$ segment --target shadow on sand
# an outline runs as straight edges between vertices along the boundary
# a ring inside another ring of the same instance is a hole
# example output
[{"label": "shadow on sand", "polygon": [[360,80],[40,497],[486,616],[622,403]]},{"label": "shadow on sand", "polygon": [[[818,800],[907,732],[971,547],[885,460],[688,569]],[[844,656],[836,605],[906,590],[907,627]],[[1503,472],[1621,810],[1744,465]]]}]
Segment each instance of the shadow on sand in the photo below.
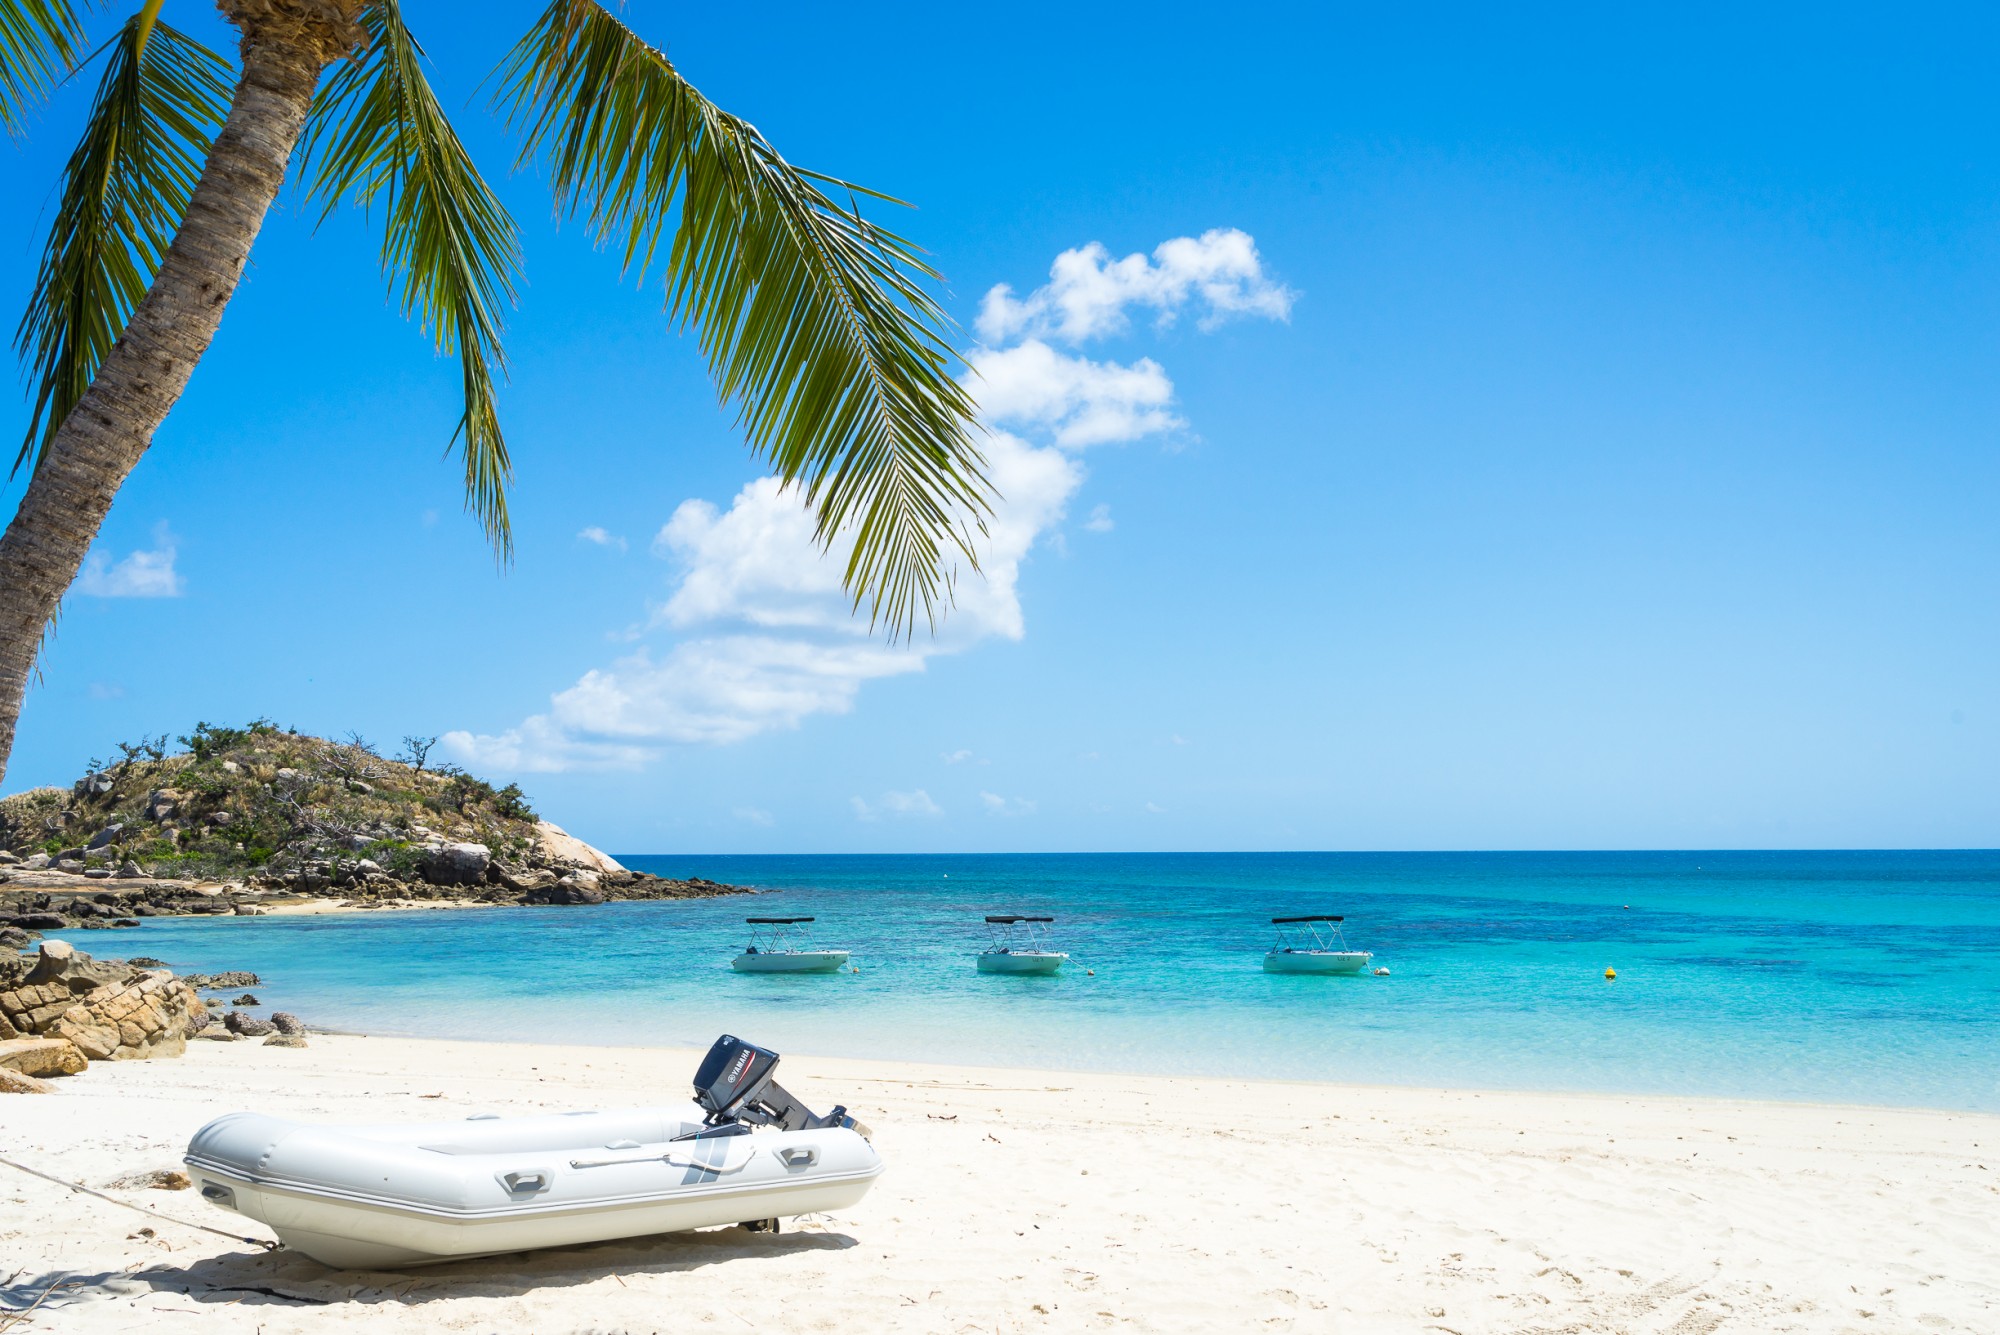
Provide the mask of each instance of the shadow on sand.
[{"label": "shadow on sand", "polygon": [[57,1270],[33,1277],[18,1274],[0,1285],[0,1332],[32,1305],[46,1315],[81,1304],[134,1299],[157,1293],[202,1302],[310,1306],[370,1305],[389,1302],[405,1305],[463,1297],[505,1298],[543,1289],[582,1285],[615,1276],[680,1274],[727,1262],[746,1262],[853,1247],[854,1237],[811,1228],[776,1234],[728,1228],[615,1241],[568,1248],[445,1263],[404,1271],[338,1271],[291,1251],[242,1251],[204,1258],[184,1266],[170,1264],[92,1275]]}]

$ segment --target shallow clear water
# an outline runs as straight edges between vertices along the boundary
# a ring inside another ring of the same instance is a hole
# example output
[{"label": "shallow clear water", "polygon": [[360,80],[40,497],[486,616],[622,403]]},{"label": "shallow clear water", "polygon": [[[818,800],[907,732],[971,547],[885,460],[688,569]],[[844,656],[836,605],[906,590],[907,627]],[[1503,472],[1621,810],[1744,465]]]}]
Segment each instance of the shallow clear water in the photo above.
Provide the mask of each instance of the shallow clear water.
[{"label": "shallow clear water", "polygon": [[[1417,1084],[1688,1093],[2000,1110],[2000,853],[1978,852],[1525,854],[1208,854],[625,858],[634,868],[767,887],[772,895],[696,902],[293,918],[160,919],[134,932],[74,934],[82,948],[154,954],[183,969],[247,968],[263,975],[262,998],[327,1027],[378,1033],[642,1044],[704,1044],[726,1029],[782,1050],[982,1063]],[[814,913],[821,944],[852,949],[859,973],[791,978],[732,973],[746,913]],[[1393,976],[1294,978],[1261,972],[1273,914],[1345,912],[1349,939]],[[1050,979],[992,977],[974,971],[984,912],[1047,912],[1080,965]]]}]

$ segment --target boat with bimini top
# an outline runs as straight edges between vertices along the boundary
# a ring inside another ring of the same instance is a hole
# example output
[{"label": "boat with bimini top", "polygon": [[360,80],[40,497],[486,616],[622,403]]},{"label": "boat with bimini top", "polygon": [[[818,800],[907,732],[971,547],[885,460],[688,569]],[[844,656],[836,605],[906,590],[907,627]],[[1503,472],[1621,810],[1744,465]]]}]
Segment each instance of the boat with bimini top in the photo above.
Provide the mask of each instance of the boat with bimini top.
[{"label": "boat with bimini top", "polygon": [[1292,974],[1353,974],[1365,970],[1373,957],[1370,952],[1349,950],[1342,932],[1343,915],[1315,914],[1271,918],[1271,922],[1277,929],[1277,940],[1265,955],[1264,968],[1266,972]]},{"label": "boat with bimini top", "polygon": [[1053,950],[1049,925],[1055,920],[1050,916],[1005,914],[985,916],[991,937],[991,946],[978,956],[977,965],[980,972],[1017,975],[1054,975],[1069,959],[1068,953]]},{"label": "boat with bimini top", "polygon": [[834,973],[847,966],[849,951],[814,948],[808,925],[816,920],[809,916],[789,917],[749,917],[744,921],[753,928],[752,940],[745,950],[732,960],[732,969],[748,973]]}]

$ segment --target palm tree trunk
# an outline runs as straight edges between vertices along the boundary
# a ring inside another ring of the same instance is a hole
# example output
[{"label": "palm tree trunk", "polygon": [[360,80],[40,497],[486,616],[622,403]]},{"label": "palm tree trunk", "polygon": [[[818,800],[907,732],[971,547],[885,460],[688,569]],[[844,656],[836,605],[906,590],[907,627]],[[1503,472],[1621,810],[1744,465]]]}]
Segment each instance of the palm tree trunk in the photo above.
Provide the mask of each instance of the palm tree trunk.
[{"label": "palm tree trunk", "polygon": [[346,49],[345,5],[314,4],[313,0],[224,0],[221,9],[243,32],[242,69],[226,121],[213,143],[188,211],[156,277],[91,383],[40,457],[19,507],[0,542],[0,779],[4,779],[19,714],[45,630],[75,577],[121,485],[142,457],[212,341],[270,205],[283,182],[322,69]]}]

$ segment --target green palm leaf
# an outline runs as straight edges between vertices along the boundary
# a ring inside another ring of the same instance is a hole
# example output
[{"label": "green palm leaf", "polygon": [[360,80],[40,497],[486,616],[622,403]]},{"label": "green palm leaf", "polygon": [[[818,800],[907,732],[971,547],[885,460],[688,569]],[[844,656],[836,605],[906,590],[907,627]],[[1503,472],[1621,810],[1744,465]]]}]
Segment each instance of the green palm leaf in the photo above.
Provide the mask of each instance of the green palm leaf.
[{"label": "green palm leaf", "polygon": [[21,132],[24,107],[46,95],[57,76],[72,65],[83,34],[74,7],[66,0],[0,0],[0,127],[17,134]]},{"label": "green palm leaf", "polygon": [[521,257],[515,224],[475,168],[423,75],[423,51],[404,24],[397,0],[378,0],[362,15],[370,46],[361,61],[340,67],[316,100],[303,144],[316,196],[329,212],[344,198],[366,207],[380,198],[384,205],[383,269],[399,287],[403,315],[417,319],[442,353],[460,356],[464,409],[454,440],[463,453],[467,502],[504,560],[512,553],[506,494],[512,468],[497,414],[493,373],[506,369],[500,343],[503,308],[513,301]]},{"label": "green palm leaf", "polygon": [[555,0],[505,63],[500,101],[526,136],[523,159],[542,156],[563,209],[584,212],[601,244],[616,244],[643,276],[672,228],[663,264],[669,310],[683,325],[692,324],[724,400],[736,404],[750,443],[813,507],[822,545],[849,531],[855,542],[845,575],[848,591],[895,635],[909,631],[919,610],[932,623],[950,590],[946,543],[977,567],[969,527],[988,511],[990,490],[970,432],[974,407],[956,379],[943,315],[921,284],[936,277],[912,244],[862,218],[843,182],[794,168],[749,124],[710,105],[667,61],[592,0]]},{"label": "green palm leaf", "polygon": [[156,2],[127,22],[104,49],[110,56],[83,134],[66,167],[61,197],[31,301],[16,333],[16,346],[29,363],[37,391],[27,434],[14,465],[16,471],[49,441],[84,391],[154,277],[185,212],[214,134],[226,115],[231,96],[229,66],[205,47],[156,19]]}]

